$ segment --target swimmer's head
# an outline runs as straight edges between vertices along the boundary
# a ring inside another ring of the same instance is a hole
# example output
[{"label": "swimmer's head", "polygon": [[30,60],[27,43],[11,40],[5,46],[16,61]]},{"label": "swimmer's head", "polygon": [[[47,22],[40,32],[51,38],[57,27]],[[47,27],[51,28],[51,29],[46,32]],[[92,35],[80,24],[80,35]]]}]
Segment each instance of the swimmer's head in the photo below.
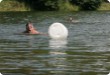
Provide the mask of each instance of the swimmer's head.
[{"label": "swimmer's head", "polygon": [[26,30],[29,31],[33,30],[34,28],[32,23],[30,22],[29,21],[26,25]]}]

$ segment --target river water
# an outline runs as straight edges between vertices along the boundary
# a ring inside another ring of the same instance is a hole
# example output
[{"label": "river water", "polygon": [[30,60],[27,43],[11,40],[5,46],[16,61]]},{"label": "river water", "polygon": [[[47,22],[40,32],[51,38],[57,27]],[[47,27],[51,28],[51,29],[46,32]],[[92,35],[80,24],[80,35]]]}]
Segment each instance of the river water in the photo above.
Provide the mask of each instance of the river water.
[{"label": "river water", "polygon": [[[0,12],[0,72],[4,75],[107,75],[110,71],[110,11],[105,11],[97,12],[88,11],[84,12],[35,12]],[[34,25],[37,29],[39,31],[48,34],[48,29],[51,24],[55,22],[59,22],[64,24],[68,29],[69,31],[69,35],[67,39],[63,40],[54,40],[49,37],[50,36],[40,35],[20,35],[19,33],[23,32],[25,29],[25,25],[28,21],[32,21]],[[70,16],[74,18],[74,23],[69,20]]]}]

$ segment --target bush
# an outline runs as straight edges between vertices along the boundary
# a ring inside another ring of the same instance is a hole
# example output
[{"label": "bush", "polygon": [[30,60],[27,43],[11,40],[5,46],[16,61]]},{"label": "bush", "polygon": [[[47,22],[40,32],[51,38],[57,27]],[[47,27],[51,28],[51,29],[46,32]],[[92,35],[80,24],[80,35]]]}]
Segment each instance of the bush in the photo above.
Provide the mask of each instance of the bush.
[{"label": "bush", "polygon": [[101,0],[70,0],[71,3],[79,6],[81,10],[95,10],[99,8],[101,4]]},{"label": "bush", "polygon": [[41,11],[46,10],[58,10],[58,0],[17,0],[20,2],[24,2],[26,4],[24,5],[30,6],[32,10],[43,10]]}]

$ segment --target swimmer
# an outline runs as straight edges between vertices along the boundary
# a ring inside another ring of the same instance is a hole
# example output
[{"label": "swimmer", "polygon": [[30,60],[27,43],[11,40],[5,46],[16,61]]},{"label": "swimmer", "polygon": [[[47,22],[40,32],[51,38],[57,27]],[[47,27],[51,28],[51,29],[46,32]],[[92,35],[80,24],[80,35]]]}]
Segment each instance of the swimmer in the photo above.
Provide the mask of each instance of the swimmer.
[{"label": "swimmer", "polygon": [[31,22],[28,22],[26,25],[26,30],[22,33],[34,34],[42,34],[40,32],[36,30]]},{"label": "swimmer", "polygon": [[79,22],[80,21],[76,20],[72,17],[70,17],[69,20],[70,22],[75,23]]}]

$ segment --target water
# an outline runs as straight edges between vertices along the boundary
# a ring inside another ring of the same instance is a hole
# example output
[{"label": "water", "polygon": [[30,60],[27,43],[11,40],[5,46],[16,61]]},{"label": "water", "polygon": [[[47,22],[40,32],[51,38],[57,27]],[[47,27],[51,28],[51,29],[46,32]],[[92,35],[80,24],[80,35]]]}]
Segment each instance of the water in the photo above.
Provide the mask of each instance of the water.
[{"label": "water", "polygon": [[[110,11],[105,11],[107,12],[73,12],[69,13],[55,12],[0,12],[0,72],[4,75],[107,75],[110,71],[110,20]],[[48,29],[51,24],[55,22],[60,22],[64,24],[68,29],[69,30],[69,34],[68,39],[64,40],[56,40],[50,39],[50,37],[49,36],[41,35],[22,35],[18,34],[25,30],[25,24],[30,20],[31,20],[36,28],[41,32],[48,33]],[[69,21],[69,17],[74,17],[74,19],[78,21],[73,23]]]}]

